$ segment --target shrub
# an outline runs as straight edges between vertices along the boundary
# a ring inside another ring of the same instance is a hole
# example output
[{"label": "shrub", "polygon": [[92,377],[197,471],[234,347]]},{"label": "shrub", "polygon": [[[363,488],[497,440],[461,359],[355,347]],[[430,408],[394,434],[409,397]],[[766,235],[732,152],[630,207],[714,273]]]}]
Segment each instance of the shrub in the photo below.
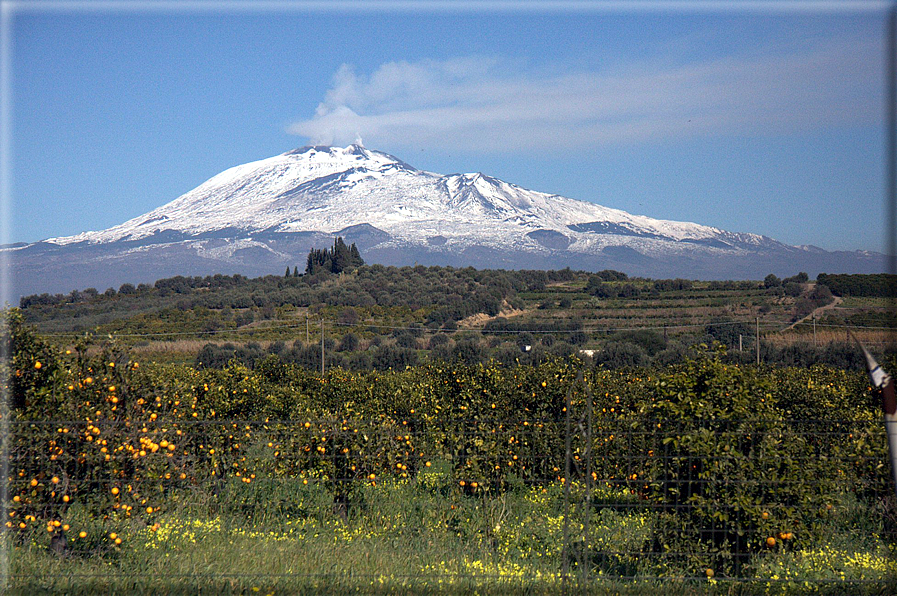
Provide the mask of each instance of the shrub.
[{"label": "shrub", "polygon": [[341,310],[338,316],[338,322],[342,325],[354,325],[358,323],[359,317],[356,310],[352,307],[348,307]]},{"label": "shrub", "polygon": [[437,333],[432,336],[429,340],[429,349],[433,349],[439,346],[445,345],[450,342],[449,338],[446,334],[442,333]]},{"label": "shrub", "polygon": [[467,365],[471,365],[485,362],[487,355],[485,348],[480,343],[475,340],[464,340],[456,343],[451,350],[451,359]]},{"label": "shrub", "polygon": [[796,297],[800,296],[803,292],[804,288],[803,284],[796,282],[788,282],[784,284],[784,290],[786,295],[792,297]]},{"label": "shrub", "polygon": [[417,339],[413,333],[407,332],[399,334],[396,338],[396,345],[402,348],[417,349]]},{"label": "shrub", "polygon": [[391,369],[400,370],[410,366],[414,366],[418,361],[418,356],[415,350],[408,348],[386,345],[382,345],[375,350],[372,355],[371,360],[373,368],[380,370],[384,370]]},{"label": "shrub", "polygon": [[604,344],[603,348],[593,355],[595,363],[603,365],[609,368],[637,367],[646,366],[649,360],[648,354],[644,348],[639,345],[625,341],[609,341]]},{"label": "shrub", "polygon": [[347,333],[341,338],[336,351],[344,352],[349,351],[354,351],[358,349],[360,343],[358,338],[355,334],[351,333]]},{"label": "shrub", "polygon": [[662,350],[666,347],[666,341],[661,333],[650,330],[627,330],[618,332],[612,335],[610,340],[617,342],[627,342],[641,346],[646,351],[648,355],[652,357],[658,352]]},{"label": "shrub", "polygon": [[715,319],[705,327],[705,333],[713,340],[723,344],[729,348],[737,348],[739,345],[739,337],[741,337],[742,344],[745,348],[752,345],[755,340],[756,329],[747,323],[729,320],[730,319]]}]

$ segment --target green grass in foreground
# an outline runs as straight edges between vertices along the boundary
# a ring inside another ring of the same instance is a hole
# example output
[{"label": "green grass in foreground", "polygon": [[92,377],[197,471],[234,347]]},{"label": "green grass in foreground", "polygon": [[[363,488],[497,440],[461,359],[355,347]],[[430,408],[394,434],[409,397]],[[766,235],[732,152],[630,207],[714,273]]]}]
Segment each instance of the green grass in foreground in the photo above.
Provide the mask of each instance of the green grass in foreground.
[{"label": "green grass in foreground", "polygon": [[[498,496],[466,497],[447,486],[448,470],[438,465],[413,480],[388,480],[356,486],[346,518],[334,511],[333,494],[326,483],[231,483],[217,496],[197,494],[151,526],[135,523],[126,527],[73,510],[68,553],[62,558],[49,550],[50,534],[35,532],[10,549],[11,594],[163,593],[465,593],[697,593],[894,593],[897,583],[895,553],[877,534],[879,524],[864,505],[848,499],[819,544],[799,550],[770,552],[755,556],[740,580],[706,576],[706,570],[650,552],[656,513],[638,509],[596,509],[590,519],[590,540],[594,567],[587,584],[580,583],[576,563],[571,559],[571,575],[564,581],[563,485],[521,486]],[[574,508],[570,520],[571,543],[582,536],[581,515]],[[596,501],[621,502],[627,497],[599,488]],[[123,539],[119,546],[108,538],[113,530]],[[83,530],[87,537],[71,539]]]}]

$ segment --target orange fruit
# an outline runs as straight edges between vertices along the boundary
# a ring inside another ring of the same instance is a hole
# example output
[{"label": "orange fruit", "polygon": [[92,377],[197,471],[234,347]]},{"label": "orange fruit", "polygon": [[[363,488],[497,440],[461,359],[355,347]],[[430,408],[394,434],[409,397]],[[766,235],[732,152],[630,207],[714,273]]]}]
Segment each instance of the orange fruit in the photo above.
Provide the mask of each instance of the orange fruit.
[{"label": "orange fruit", "polygon": [[766,542],[767,546],[772,547],[776,546],[776,539],[773,537],[767,537]]}]

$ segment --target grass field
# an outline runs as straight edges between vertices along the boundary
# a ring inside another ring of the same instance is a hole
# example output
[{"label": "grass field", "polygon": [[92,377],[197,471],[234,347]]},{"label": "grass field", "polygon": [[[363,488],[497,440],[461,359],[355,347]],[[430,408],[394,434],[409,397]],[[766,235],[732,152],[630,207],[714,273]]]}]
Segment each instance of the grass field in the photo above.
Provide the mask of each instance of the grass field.
[{"label": "grass field", "polygon": [[[664,593],[858,593],[885,594],[897,587],[897,552],[882,539],[882,524],[868,508],[845,494],[817,544],[791,549],[784,545],[753,555],[741,577],[731,578],[665,553],[651,553],[650,540],[660,515],[646,510],[604,507],[594,510],[590,518],[588,572],[564,544],[564,485],[559,483],[521,487],[497,496],[463,496],[451,488],[447,466],[437,466],[411,480],[386,480],[364,486],[358,497],[362,505],[334,513],[333,496],[325,483],[229,483],[221,495],[194,494],[181,506],[154,519],[153,525],[110,523],[70,512],[71,540],[63,557],[50,551],[48,533],[36,532],[10,549],[11,593],[146,593],[190,591],[237,593],[523,593],[643,593],[647,590]],[[614,495],[611,489],[596,489],[595,501],[621,501],[627,495]],[[581,524],[568,529],[572,536],[582,536]],[[571,519],[582,522],[581,512],[572,512]]]}]

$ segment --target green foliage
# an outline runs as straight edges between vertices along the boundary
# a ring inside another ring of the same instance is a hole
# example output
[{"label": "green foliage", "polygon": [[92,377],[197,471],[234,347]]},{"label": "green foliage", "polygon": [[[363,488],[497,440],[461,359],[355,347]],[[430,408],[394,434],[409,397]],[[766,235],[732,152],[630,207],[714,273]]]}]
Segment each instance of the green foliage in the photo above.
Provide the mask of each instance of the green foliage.
[{"label": "green foliage", "polygon": [[827,286],[831,289],[832,293],[838,296],[861,296],[892,297],[897,296],[897,275],[891,274],[830,274],[820,273],[817,277],[817,283]]},{"label": "green foliage", "polygon": [[355,334],[351,333],[347,333],[341,338],[337,348],[338,351],[344,352],[349,351],[349,352],[354,351],[358,349],[360,343],[358,338]]},{"label": "green foliage", "polygon": [[[878,417],[869,406],[861,408],[866,425],[839,421],[857,420],[856,399],[846,411],[847,396],[867,393],[859,377],[841,371],[792,369],[773,377],[760,371],[725,364],[715,358],[689,362],[656,378],[652,401],[641,403],[631,429],[666,429],[658,447],[656,464],[637,474],[647,498],[663,504],[676,514],[662,516],[654,539],[663,549],[694,554],[693,564],[703,564],[735,574],[743,573],[747,553],[764,551],[766,539],[788,531],[800,537],[794,547],[814,543],[825,520],[819,516],[838,500],[845,483],[863,495],[885,494],[886,478],[867,469],[865,459],[871,455],[871,443],[846,432],[828,436],[823,433],[837,430],[839,423],[863,436],[880,435]],[[682,532],[685,527],[702,528],[697,532]],[[884,453],[884,444],[877,445],[880,458]]]},{"label": "green foliage", "polygon": [[681,291],[690,290],[693,286],[693,281],[682,279],[655,280],[653,287],[658,291]]},{"label": "green foliage", "polygon": [[604,270],[597,273],[596,277],[604,281],[625,281],[629,279],[628,275],[622,272],[613,270]]},{"label": "green foliage", "polygon": [[630,341],[617,341],[613,340],[605,343],[603,349],[598,352],[594,355],[594,360],[596,364],[600,364],[610,369],[645,367],[649,362],[649,357],[645,348],[638,344]]},{"label": "green foliage", "polygon": [[380,370],[386,370],[393,369],[400,370],[413,365],[417,364],[418,358],[417,353],[414,349],[400,346],[383,345],[375,349],[372,356],[372,364],[375,369]]},{"label": "green foliage", "polygon": [[753,346],[755,341],[755,328],[747,323],[720,318],[712,321],[705,328],[705,333],[715,341],[720,343],[731,349],[739,347],[739,340],[743,347]]},{"label": "green foliage", "polygon": [[782,280],[773,274],[768,274],[764,279],[763,283],[765,288],[771,288],[778,287],[782,286]]},{"label": "green foliage", "polygon": [[[271,356],[256,359],[254,370],[233,360],[223,369],[140,365],[111,345],[68,354],[32,333],[12,311],[6,324],[13,348],[9,377],[18,398],[13,415],[13,480],[9,486],[18,519],[36,518],[13,536],[24,542],[50,520],[105,519],[95,532],[131,522],[147,527],[182,505],[251,518],[270,512],[306,518],[327,505],[337,517],[377,506],[375,485],[409,482],[431,497],[453,503],[484,503],[528,485],[558,491],[565,466],[564,429],[568,394],[574,415],[583,413],[589,388],[595,417],[590,436],[581,424],[574,427],[576,465],[569,480],[582,495],[586,437],[592,440],[589,463],[597,483],[594,487],[596,546],[603,554],[593,562],[607,573],[692,576],[709,567],[732,578],[766,570],[767,538],[792,532],[778,547],[784,554],[813,548],[831,538],[830,511],[841,511],[846,492],[862,503],[877,503],[891,492],[879,407],[861,370],[755,368],[726,363],[723,353],[709,353],[666,368],[619,371],[586,368],[574,358],[550,359],[531,367],[459,362],[410,366],[392,344],[381,344],[380,372],[359,373],[337,369],[322,376]],[[535,530],[513,548],[538,550],[559,537],[521,518]],[[477,534],[467,515],[442,519],[456,533],[469,538]],[[326,487],[328,497],[319,503],[315,487]],[[500,529],[484,539],[506,540]],[[436,500],[416,504],[424,510]],[[461,340],[455,346],[478,346]]]},{"label": "green foliage", "polygon": [[657,331],[649,330],[628,330],[615,333],[610,338],[611,341],[620,342],[628,342],[642,347],[648,356],[652,357],[665,348],[666,348],[667,342],[663,335]]},{"label": "green foliage", "polygon": [[306,274],[313,275],[322,271],[327,271],[337,274],[351,271],[365,264],[355,244],[347,246],[341,237],[337,237],[331,249],[312,249],[307,257]]},{"label": "green foliage", "polygon": [[265,353],[259,344],[251,342],[245,345],[238,346],[231,343],[226,343],[220,346],[213,344],[206,344],[197,355],[195,363],[196,368],[223,368],[232,362],[238,363],[251,368],[259,358],[263,357]]},{"label": "green foliage", "polygon": [[790,283],[804,284],[808,282],[809,278],[808,274],[805,272],[800,272],[794,276],[786,278],[782,280],[783,285],[786,285]]},{"label": "green foliage", "polygon": [[803,284],[793,281],[789,281],[783,284],[785,295],[792,297],[796,297],[800,296],[803,292]]},{"label": "green foliage", "polygon": [[[7,380],[11,406],[15,408],[31,412],[43,412],[52,411],[58,406],[60,398],[57,389],[64,371],[60,366],[56,348],[35,333],[24,323],[24,319],[19,309],[12,309],[4,314],[0,329],[0,341],[3,347],[3,367],[0,371]],[[79,343],[78,357],[80,361],[84,345]]]}]

